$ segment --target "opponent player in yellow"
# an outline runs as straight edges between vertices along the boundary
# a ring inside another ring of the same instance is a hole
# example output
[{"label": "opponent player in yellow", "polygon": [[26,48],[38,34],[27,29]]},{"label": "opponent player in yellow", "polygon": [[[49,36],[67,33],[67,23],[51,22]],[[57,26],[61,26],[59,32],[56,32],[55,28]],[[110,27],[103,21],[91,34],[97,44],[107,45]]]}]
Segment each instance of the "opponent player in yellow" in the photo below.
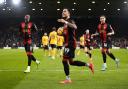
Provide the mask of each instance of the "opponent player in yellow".
[{"label": "opponent player in yellow", "polygon": [[48,55],[51,56],[52,59],[55,59],[56,51],[57,39],[57,35],[56,28],[54,26],[52,29],[52,32],[50,32],[49,37],[50,47],[51,47],[49,51],[50,54]]},{"label": "opponent player in yellow", "polygon": [[44,51],[44,55],[46,56],[48,52],[49,47],[48,49],[49,41],[49,39],[47,35],[47,33],[43,33],[45,34],[42,36],[42,43]]},{"label": "opponent player in yellow", "polygon": [[79,45],[80,48],[77,53],[77,56],[80,55],[81,49],[84,50],[84,43],[85,45],[84,40],[84,36],[83,34],[80,38],[80,47]]},{"label": "opponent player in yellow", "polygon": [[63,28],[61,26],[59,29],[58,27],[57,34],[57,46],[58,52],[60,56],[61,58],[63,53],[62,47],[63,48],[64,41],[63,32]]}]

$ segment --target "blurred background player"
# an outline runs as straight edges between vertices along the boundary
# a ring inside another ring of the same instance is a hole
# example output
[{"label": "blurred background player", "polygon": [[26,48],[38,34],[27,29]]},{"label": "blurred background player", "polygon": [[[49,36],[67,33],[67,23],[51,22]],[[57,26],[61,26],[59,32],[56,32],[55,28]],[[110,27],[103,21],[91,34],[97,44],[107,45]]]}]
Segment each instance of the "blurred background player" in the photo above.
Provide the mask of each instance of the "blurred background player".
[{"label": "blurred background player", "polygon": [[25,73],[30,72],[31,61],[34,60],[32,61],[36,62],[37,65],[40,64],[40,61],[36,60],[37,59],[33,56],[33,52],[32,39],[32,33],[33,33],[38,30],[37,29],[36,25],[31,22],[30,21],[30,15],[25,15],[24,19],[26,20],[20,24],[20,28],[19,31],[20,37],[24,38],[23,39],[23,42],[27,56],[28,56],[28,65],[26,70],[24,71]]},{"label": "blurred background player", "polygon": [[47,35],[47,33],[43,33],[45,34],[42,36],[42,41],[44,52],[45,57],[46,56],[48,52],[49,47],[48,49],[49,41],[49,39]]},{"label": "blurred background player", "polygon": [[84,50],[84,44],[85,46],[84,40],[84,36],[83,34],[80,38],[80,46],[78,47],[80,47],[77,53],[77,56],[80,55],[81,50]]},{"label": "blurred background player", "polygon": [[63,48],[64,41],[63,32],[63,28],[61,26],[59,29],[58,27],[57,34],[57,48],[58,52],[57,52],[60,56],[61,57],[62,57],[63,51],[62,47]]},{"label": "blurred background player", "polygon": [[76,31],[77,27],[74,21],[74,19],[73,21],[70,17],[70,13],[68,9],[63,9],[62,14],[62,19],[58,19],[58,23],[59,22],[64,24],[63,32],[65,41],[65,46],[64,50],[62,64],[63,62],[64,71],[66,76],[66,80],[59,82],[63,84],[70,83],[72,82],[70,78],[69,64],[73,66],[86,66],[91,69],[92,73],[93,71],[94,73],[93,64],[89,63],[87,63],[79,61],[74,61],[73,58],[75,57],[76,41],[76,36],[75,38],[76,34]]},{"label": "blurred background player", "polygon": [[106,18],[103,14],[101,17],[100,15],[100,22],[98,26],[98,28],[95,34],[91,35],[94,36],[95,36],[99,35],[100,37],[100,38],[102,45],[102,51],[103,61],[104,63],[101,70],[104,71],[107,69],[106,60],[106,55],[107,55],[112,58],[115,62],[118,68],[119,63],[119,59],[118,59],[110,52],[111,42],[110,38],[111,40],[110,36],[114,35],[114,31],[112,27],[110,27],[112,26],[106,23]]},{"label": "blurred background player", "polygon": [[56,28],[54,26],[52,29],[52,33],[51,31],[49,35],[49,39],[50,47],[51,47],[49,51],[50,52],[49,57],[50,55],[52,59],[55,59],[56,51],[57,39],[57,35]]},{"label": "blurred background player", "polygon": [[88,28],[85,32],[84,36],[85,46],[84,50],[87,55],[88,53],[89,58],[89,62],[92,62],[92,57],[90,45],[91,45],[91,35],[89,31],[89,30]]}]

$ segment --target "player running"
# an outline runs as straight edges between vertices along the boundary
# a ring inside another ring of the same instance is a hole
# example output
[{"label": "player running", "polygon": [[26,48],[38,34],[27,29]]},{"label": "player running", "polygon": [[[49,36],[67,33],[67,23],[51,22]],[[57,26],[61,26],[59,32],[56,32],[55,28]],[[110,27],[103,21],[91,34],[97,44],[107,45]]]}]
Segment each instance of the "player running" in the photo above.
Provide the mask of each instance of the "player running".
[{"label": "player running", "polygon": [[84,48],[86,55],[87,53],[89,57],[89,61],[92,62],[92,57],[90,45],[91,45],[91,35],[89,31],[89,30],[88,28],[85,32],[84,37],[85,44],[85,48]]},{"label": "player running", "polygon": [[106,22],[106,18],[103,14],[101,17],[100,15],[100,22],[98,26],[98,28],[95,34],[94,34],[91,36],[95,36],[99,35],[100,37],[100,38],[102,45],[102,50],[103,62],[104,62],[101,70],[104,71],[107,69],[106,59],[106,55],[107,55],[112,58],[115,62],[118,68],[119,63],[119,59],[118,59],[110,52],[111,42],[111,38],[110,38],[113,34],[114,36],[114,31],[110,24],[107,24]]},{"label": "player running", "polygon": [[27,56],[28,56],[28,64],[27,69],[23,72],[27,73],[30,72],[31,61],[34,60],[32,61],[36,62],[37,65],[40,64],[40,61],[36,60],[37,59],[33,56],[33,52],[32,39],[32,32],[33,34],[36,30],[37,32],[37,28],[35,24],[31,22],[30,21],[30,15],[25,15],[24,19],[26,20],[20,24],[20,28],[19,31],[20,37],[24,38],[23,39],[23,42]]},{"label": "player running", "polygon": [[56,28],[54,27],[51,29],[54,31],[50,32],[49,39],[51,49],[49,50],[50,54],[49,57],[50,55],[52,59],[55,59],[56,51],[57,39],[57,35]]},{"label": "player running", "polygon": [[66,76],[66,80],[59,82],[63,84],[70,83],[72,82],[70,78],[69,64],[73,66],[87,66],[90,70],[91,68],[92,73],[93,71],[94,73],[93,64],[89,63],[87,63],[79,61],[74,61],[73,58],[75,57],[76,41],[76,31],[77,27],[73,19],[70,18],[70,13],[68,9],[63,9],[62,14],[62,19],[58,19],[58,23],[59,22],[64,24],[63,30],[64,30],[63,32],[65,40],[65,46],[64,51],[63,58],[62,62],[64,67],[64,71]]},{"label": "player running", "polygon": [[84,36],[83,34],[80,38],[80,46],[78,47],[80,47],[77,53],[77,57],[78,55],[79,57],[81,50],[84,50],[84,44],[85,46],[84,40]]},{"label": "player running", "polygon": [[63,48],[64,41],[63,32],[63,28],[61,26],[57,31],[57,46],[58,52],[61,58],[63,53],[62,47]]},{"label": "player running", "polygon": [[45,57],[46,56],[48,52],[49,47],[48,49],[49,41],[49,39],[47,35],[47,33],[43,33],[45,34],[42,36],[42,41],[44,52]]}]

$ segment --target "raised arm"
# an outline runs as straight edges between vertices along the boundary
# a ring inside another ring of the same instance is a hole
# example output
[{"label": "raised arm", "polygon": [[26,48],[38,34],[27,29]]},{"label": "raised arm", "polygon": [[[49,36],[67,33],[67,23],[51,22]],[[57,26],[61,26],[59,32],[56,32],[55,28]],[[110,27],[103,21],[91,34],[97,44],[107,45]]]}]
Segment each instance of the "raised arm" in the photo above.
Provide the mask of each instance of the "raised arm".
[{"label": "raised arm", "polygon": [[74,21],[72,21],[70,22],[63,19],[58,19],[57,21],[65,24],[72,28],[77,29],[77,27]]},{"label": "raised arm", "polygon": [[115,34],[115,33],[111,25],[109,25],[108,31],[107,35],[110,36]]}]

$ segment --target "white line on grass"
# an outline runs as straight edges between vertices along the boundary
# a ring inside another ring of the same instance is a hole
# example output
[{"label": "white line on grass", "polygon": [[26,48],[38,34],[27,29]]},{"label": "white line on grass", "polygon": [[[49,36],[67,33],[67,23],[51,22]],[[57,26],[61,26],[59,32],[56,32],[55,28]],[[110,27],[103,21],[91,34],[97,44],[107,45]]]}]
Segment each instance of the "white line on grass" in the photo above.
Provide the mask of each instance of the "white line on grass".
[{"label": "white line on grass", "polygon": [[[32,70],[32,72],[57,72],[64,71],[61,69],[49,70],[42,70],[44,69],[40,70],[36,69],[38,70]],[[24,70],[22,70],[0,70],[0,72],[20,72]],[[69,70],[72,71],[91,71],[89,70]],[[114,69],[116,70],[105,70],[108,71],[118,71],[118,69]],[[123,71],[127,71],[125,68]],[[94,70],[97,71],[102,71],[100,70]],[[122,70],[121,69],[121,71],[122,71]]]}]

